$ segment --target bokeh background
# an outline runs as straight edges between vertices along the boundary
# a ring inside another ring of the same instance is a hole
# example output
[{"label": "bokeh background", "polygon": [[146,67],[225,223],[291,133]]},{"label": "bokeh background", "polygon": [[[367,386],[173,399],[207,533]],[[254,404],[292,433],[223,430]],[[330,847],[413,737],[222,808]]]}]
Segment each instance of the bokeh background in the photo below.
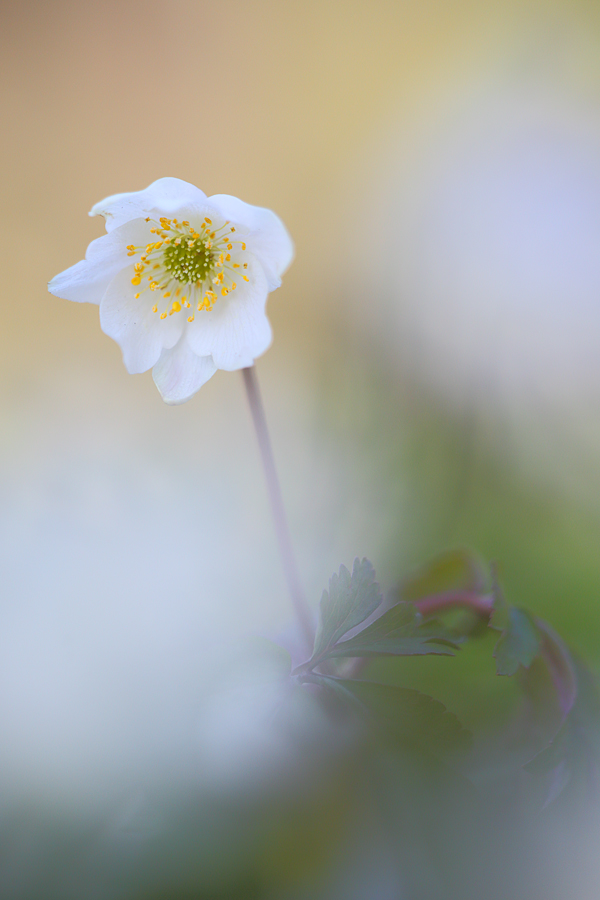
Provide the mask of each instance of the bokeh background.
[{"label": "bokeh background", "polygon": [[[99,330],[97,307],[69,303],[46,294],[46,281],[78,260],[104,223],[85,214],[94,203],[111,193],[138,190],[166,174],[276,210],[294,236],[297,258],[268,307],[276,339],[257,365],[304,586],[314,607],[331,573],[357,556],[369,556],[386,588],[445,547],[466,546],[498,564],[507,597],[547,618],[593,666],[600,664],[600,7],[589,0],[371,1],[89,2],[2,2],[2,326],[0,330],[0,520],[3,596],[0,617],[0,709],[2,718],[0,807],[9,848],[3,882],[6,897],[50,896],[48,869],[58,896],[110,896],[109,888],[68,883],[52,869],[54,825],[131,809],[151,783],[180,790],[199,776],[236,785],[263,746],[242,714],[250,700],[209,711],[202,705],[215,671],[245,634],[289,635],[292,623],[240,375],[220,372],[184,407],[166,408],[148,375],[128,376],[116,345]],[[407,661],[388,678],[428,690],[474,726],[484,726],[512,703],[511,689],[494,676],[489,646],[451,661]]]}]

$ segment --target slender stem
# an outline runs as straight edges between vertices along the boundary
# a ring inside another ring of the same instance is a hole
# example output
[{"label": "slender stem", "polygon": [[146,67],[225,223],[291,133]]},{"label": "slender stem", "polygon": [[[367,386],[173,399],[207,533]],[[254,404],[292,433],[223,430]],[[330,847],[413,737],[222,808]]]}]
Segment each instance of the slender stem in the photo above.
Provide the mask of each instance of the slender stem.
[{"label": "slender stem", "polygon": [[306,601],[295,561],[290,534],[275,464],[265,414],[254,366],[242,370],[247,395],[259,446],[275,528],[282,560],[284,572],[293,607],[306,642],[310,654],[314,639],[314,633],[311,613]]}]

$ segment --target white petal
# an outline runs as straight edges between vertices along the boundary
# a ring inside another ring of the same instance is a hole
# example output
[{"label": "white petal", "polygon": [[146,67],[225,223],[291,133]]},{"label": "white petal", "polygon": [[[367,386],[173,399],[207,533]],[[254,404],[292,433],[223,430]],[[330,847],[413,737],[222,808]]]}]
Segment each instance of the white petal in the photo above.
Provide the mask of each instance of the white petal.
[{"label": "white petal", "polygon": [[199,357],[191,350],[184,335],[172,349],[163,350],[159,360],[153,369],[153,379],[164,401],[171,406],[185,402],[205,384],[212,376],[216,372],[217,368],[210,356]]},{"label": "white petal", "polygon": [[148,227],[143,220],[137,219],[108,234],[104,235],[90,243],[86,251],[85,259],[54,277],[48,284],[48,288],[51,293],[61,298],[78,302],[89,302],[98,304],[111,281],[119,271],[130,265],[132,259],[127,256],[126,246],[131,243],[136,244],[146,244],[148,240]]},{"label": "white petal", "polygon": [[162,216],[172,217],[191,206],[197,206],[206,200],[206,196],[198,187],[176,178],[168,177],[159,179],[142,191],[112,195],[94,205],[89,216],[102,215],[105,219],[107,233],[131,219],[149,216],[155,218]]},{"label": "white petal", "polygon": [[218,368],[231,371],[252,365],[255,359],[267,349],[271,342],[271,328],[264,311],[268,290],[265,276],[260,265],[255,262],[248,270],[251,279],[249,283],[241,281],[235,291],[230,292],[226,297],[219,296],[214,308],[210,311],[204,310],[196,313],[194,322],[188,326],[187,339],[194,352],[200,356],[211,355]]},{"label": "white petal", "polygon": [[293,243],[284,225],[274,212],[268,209],[251,205],[229,195],[214,195],[208,198],[208,203],[225,219],[231,221],[247,240],[247,247],[260,261],[266,273],[269,291],[276,289],[281,284],[281,276],[290,264],[294,255]]},{"label": "white petal", "polygon": [[[117,274],[108,287],[100,305],[100,321],[103,331],[117,342],[121,347],[125,366],[131,374],[143,372],[155,365],[163,348],[171,348],[176,344],[182,333],[185,322],[183,311],[160,320],[160,312],[168,304],[160,292],[152,292],[148,290],[139,298],[134,299],[138,288],[130,283],[135,271],[132,266]],[[152,304],[156,302],[159,306],[159,313],[152,313]]]}]

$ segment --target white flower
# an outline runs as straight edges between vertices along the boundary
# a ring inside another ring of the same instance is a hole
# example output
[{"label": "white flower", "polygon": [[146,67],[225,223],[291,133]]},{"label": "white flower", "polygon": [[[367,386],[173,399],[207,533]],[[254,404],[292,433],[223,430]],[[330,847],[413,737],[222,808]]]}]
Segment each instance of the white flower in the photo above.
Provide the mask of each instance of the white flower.
[{"label": "white flower", "polygon": [[89,244],[85,259],[53,278],[48,289],[57,296],[74,301],[99,303],[101,328],[120,345],[127,371],[138,374],[153,367],[153,378],[164,400],[171,405],[187,401],[219,368],[229,371],[249,366],[271,343],[271,329],[265,313],[266,295],[280,285],[281,276],[293,258],[293,245],[284,225],[274,213],[227,195],[207,196],[195,186],[175,178],[161,178],[142,191],[111,196],[94,206],[89,215],[103,215],[108,233]]}]

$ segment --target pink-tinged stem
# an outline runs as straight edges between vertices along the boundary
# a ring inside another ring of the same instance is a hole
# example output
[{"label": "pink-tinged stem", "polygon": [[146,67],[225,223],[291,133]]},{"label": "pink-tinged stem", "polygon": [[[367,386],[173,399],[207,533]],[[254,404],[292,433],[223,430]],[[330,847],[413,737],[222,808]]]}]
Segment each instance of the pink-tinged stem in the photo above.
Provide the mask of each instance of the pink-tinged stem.
[{"label": "pink-tinged stem", "polygon": [[256,374],[254,366],[242,369],[246,391],[259,446],[275,528],[282,560],[284,572],[293,607],[309,652],[312,652],[314,637],[312,616],[305,597],[298,573],[279,482],[276,469],[265,415]]},{"label": "pink-tinged stem", "polygon": [[493,609],[493,595],[470,591],[449,591],[423,598],[414,602],[417,609],[424,615],[429,615],[436,612],[458,607],[468,608],[489,619]]}]

